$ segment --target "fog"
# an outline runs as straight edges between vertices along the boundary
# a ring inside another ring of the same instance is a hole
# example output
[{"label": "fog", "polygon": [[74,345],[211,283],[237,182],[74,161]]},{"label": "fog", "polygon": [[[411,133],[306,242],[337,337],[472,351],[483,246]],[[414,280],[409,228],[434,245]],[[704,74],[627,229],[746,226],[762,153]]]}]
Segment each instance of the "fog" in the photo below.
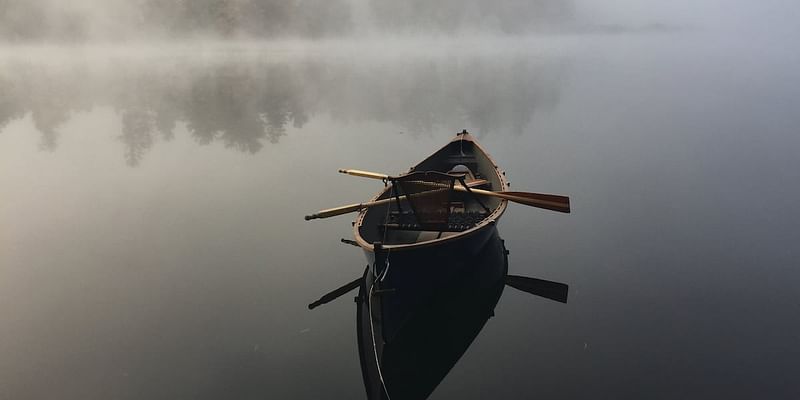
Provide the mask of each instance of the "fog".
[{"label": "fog", "polygon": [[451,0],[398,2],[386,0],[147,0],[79,0],[67,2],[55,0],[1,0],[0,6],[0,41],[8,43],[62,43],[156,41],[160,42],[192,39],[255,40],[282,38],[361,38],[370,36],[441,35],[524,35],[534,33],[564,34],[577,33],[614,33],[644,31],[663,32],[686,29],[716,30],[735,35],[787,34],[797,32],[798,7],[795,2],[780,0],[761,2],[709,0],[692,2],[684,0],[671,2],[620,0],[595,1],[583,0],[537,0],[533,1],[503,0],[495,1],[477,0],[461,1]]},{"label": "fog", "polygon": [[762,2],[754,2],[742,0],[709,0],[697,1],[681,0],[668,2],[624,0],[591,1],[583,0],[576,6],[579,18],[588,21],[604,21],[631,24],[646,22],[656,22],[703,29],[721,29],[748,32],[779,31],[796,29],[797,24],[793,23],[799,14],[796,2],[784,0],[774,0]]},{"label": "fog", "polygon": [[396,32],[453,33],[467,31],[525,32],[550,29],[570,19],[573,11],[571,1],[541,0],[522,2],[516,0],[488,1],[472,0],[467,2],[454,0],[399,2],[384,0],[205,0],[189,1],[171,0],[111,1],[85,0],[66,2],[54,0],[4,0],[0,5],[0,34],[7,41],[53,40],[63,42],[90,40],[116,41],[125,40],[171,39],[191,37],[249,38],[341,36],[374,32]]},{"label": "fog", "polygon": [[570,303],[556,305],[508,290],[476,341],[433,394],[432,399],[539,398],[796,398],[800,391],[796,354],[799,274],[797,270],[800,183],[800,51],[800,3],[785,0],[575,1],[189,0],[0,0],[0,293],[0,399],[148,399],[363,398],[351,295],[310,312],[305,304],[363,272],[365,261],[359,250],[339,243],[353,234],[348,216],[306,223],[301,217],[316,210],[368,200],[383,184],[336,174],[343,167],[394,173],[404,171],[465,128],[474,133],[505,171],[515,190],[570,195],[573,213],[558,215],[519,206],[510,207],[498,228],[510,251],[510,272],[570,284]]}]

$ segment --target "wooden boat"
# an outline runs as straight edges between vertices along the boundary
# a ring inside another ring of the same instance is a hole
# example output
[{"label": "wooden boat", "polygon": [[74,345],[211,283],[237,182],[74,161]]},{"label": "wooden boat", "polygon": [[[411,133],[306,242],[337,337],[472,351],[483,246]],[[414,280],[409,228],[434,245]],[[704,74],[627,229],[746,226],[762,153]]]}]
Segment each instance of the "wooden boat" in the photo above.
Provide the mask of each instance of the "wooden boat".
[{"label": "wooden boat", "polygon": [[[376,196],[373,201],[396,198],[380,206],[366,208],[360,212],[354,223],[355,242],[364,250],[370,265],[366,279],[374,283],[374,292],[387,294],[381,296],[382,314],[389,316],[383,324],[383,336],[390,340],[410,317],[444,286],[459,273],[465,263],[481,251],[490,238],[497,235],[497,222],[507,207],[507,200],[489,197],[480,198],[468,191],[452,190],[456,183],[449,176],[463,174],[458,183],[494,191],[505,191],[508,187],[508,182],[497,164],[469,133],[464,131],[439,150],[412,168],[401,179],[408,178],[421,183],[419,192],[412,192],[395,180]],[[440,219],[434,228],[423,224],[419,204],[415,206],[408,198],[413,196],[424,201],[433,198],[434,208],[442,208],[443,192],[449,192],[444,209],[434,216]]]},{"label": "wooden boat", "polygon": [[[354,223],[355,242],[364,249],[370,259],[375,259],[375,244],[379,244],[379,251],[396,255],[437,247],[439,251],[459,250],[461,254],[477,251],[495,229],[495,225],[506,209],[508,201],[502,198],[488,197],[479,198],[468,191],[453,191],[450,195],[450,216],[445,231],[434,231],[408,226],[402,228],[392,227],[391,221],[387,221],[387,217],[402,211],[402,201],[393,202],[380,206],[365,208],[360,212]],[[429,172],[448,173],[455,175],[463,175],[466,183],[478,183],[472,188],[496,191],[507,191],[508,183],[504,173],[473,136],[464,130],[443,147],[410,169],[408,174]],[[397,185],[390,185],[373,198],[374,201],[389,199],[396,196]]]},{"label": "wooden boat", "polygon": [[357,288],[359,353],[369,399],[425,399],[444,377],[478,333],[493,309],[505,283],[521,290],[565,303],[568,286],[555,282],[507,275],[507,253],[499,237],[496,226],[509,201],[562,212],[569,212],[569,199],[564,196],[523,192],[509,192],[504,172],[470,134],[464,130],[443,147],[410,169],[408,173],[395,177],[355,170],[339,170],[352,175],[383,179],[388,184],[369,202],[332,208],[305,216],[306,221],[360,211],[353,224],[355,241],[342,241],[361,247],[370,262],[362,276],[332,291],[309,305],[310,309],[331,301]]},{"label": "wooden boat", "polygon": [[360,211],[353,224],[355,241],[347,241],[363,248],[371,262],[377,259],[383,260],[391,254],[395,257],[416,256],[422,252],[449,252],[453,255],[468,256],[481,248],[507,207],[508,201],[566,213],[570,212],[569,197],[556,195],[525,192],[511,192],[507,190],[509,185],[504,173],[497,164],[465,129],[446,145],[410,169],[408,173],[395,177],[364,171],[342,169],[338,172],[364,177],[382,179],[387,185],[371,201],[327,209],[305,216],[306,221]]}]

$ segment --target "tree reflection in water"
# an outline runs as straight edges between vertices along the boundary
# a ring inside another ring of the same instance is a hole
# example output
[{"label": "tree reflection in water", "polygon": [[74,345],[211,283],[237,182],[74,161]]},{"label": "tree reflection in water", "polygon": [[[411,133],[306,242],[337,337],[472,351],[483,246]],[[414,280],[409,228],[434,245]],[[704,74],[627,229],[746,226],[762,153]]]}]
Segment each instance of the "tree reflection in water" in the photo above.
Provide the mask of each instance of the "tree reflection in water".
[{"label": "tree reflection in water", "polygon": [[10,121],[30,115],[34,126],[41,136],[40,149],[52,151],[59,145],[59,128],[76,113],[90,111],[95,107],[109,107],[115,111],[121,123],[119,138],[125,146],[124,157],[128,165],[137,166],[156,142],[172,140],[180,123],[198,144],[220,143],[229,148],[253,154],[261,150],[266,142],[276,143],[287,134],[287,125],[300,129],[317,113],[327,113],[335,121],[374,121],[393,124],[408,132],[419,133],[468,125],[481,135],[499,131],[518,135],[524,133],[536,110],[555,106],[558,98],[558,86],[561,70],[559,62],[523,57],[500,59],[476,56],[452,59],[420,57],[393,61],[344,61],[310,57],[302,60],[284,61],[221,61],[185,60],[168,65],[117,60],[104,70],[85,63],[70,67],[43,66],[17,62],[0,65],[0,134]]}]

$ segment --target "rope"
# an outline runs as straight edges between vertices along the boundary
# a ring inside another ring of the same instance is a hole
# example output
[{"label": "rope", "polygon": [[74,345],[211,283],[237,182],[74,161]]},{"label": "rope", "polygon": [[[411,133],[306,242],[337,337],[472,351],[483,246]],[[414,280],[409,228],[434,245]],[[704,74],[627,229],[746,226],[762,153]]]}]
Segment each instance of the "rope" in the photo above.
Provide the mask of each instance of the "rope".
[{"label": "rope", "polygon": [[386,394],[387,400],[391,400],[390,396],[387,390],[380,363],[375,335],[373,319],[372,304],[373,291],[375,286],[375,282],[378,281],[383,282],[389,270],[388,253],[387,256],[384,270],[380,276],[376,276],[371,283],[368,295],[368,306],[370,329],[370,333],[372,341],[373,351],[375,358],[376,366],[383,391]]},{"label": "rope", "polygon": [[[376,275],[372,281],[369,289],[367,303],[369,315],[370,333],[373,348],[373,352],[375,356],[376,367],[383,391],[388,399],[386,400],[391,400],[390,396],[387,390],[380,363],[375,335],[372,308],[372,300],[374,293],[375,282],[384,282],[389,270],[389,254],[390,250],[387,249],[384,267],[380,275]],[[387,205],[387,209],[384,223],[387,223],[389,219],[391,204]],[[384,229],[382,243],[386,243],[387,233],[388,230]],[[375,253],[376,263],[373,267],[374,270],[377,266],[378,255]],[[390,193],[390,199],[395,191],[394,185],[392,185],[392,193]],[[384,179],[384,185],[388,187],[388,181]]]}]

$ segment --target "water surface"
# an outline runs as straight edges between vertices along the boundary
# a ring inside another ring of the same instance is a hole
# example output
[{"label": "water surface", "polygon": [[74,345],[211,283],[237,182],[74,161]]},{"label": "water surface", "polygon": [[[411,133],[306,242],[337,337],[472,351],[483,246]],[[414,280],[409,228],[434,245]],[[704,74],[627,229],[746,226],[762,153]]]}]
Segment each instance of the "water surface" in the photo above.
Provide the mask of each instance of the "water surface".
[{"label": "water surface", "polygon": [[366,200],[381,184],[335,173],[345,167],[392,173],[402,172],[465,128],[474,133],[507,172],[514,189],[570,195],[574,213],[565,215],[519,206],[510,207],[499,228],[511,253],[509,272],[569,283],[570,303],[558,304],[507,289],[488,324],[431,398],[709,398],[797,397],[795,348],[798,338],[797,255],[798,195],[798,55],[767,40],[724,37],[710,32],[692,31],[658,35],[533,37],[512,39],[226,44],[149,48],[8,48],[0,58],[0,386],[11,399],[338,398],[364,398],[355,340],[355,308],[349,296],[311,312],[305,304],[362,273],[365,261],[361,251],[338,242],[352,235],[348,216],[305,223],[301,217],[311,211]]}]

